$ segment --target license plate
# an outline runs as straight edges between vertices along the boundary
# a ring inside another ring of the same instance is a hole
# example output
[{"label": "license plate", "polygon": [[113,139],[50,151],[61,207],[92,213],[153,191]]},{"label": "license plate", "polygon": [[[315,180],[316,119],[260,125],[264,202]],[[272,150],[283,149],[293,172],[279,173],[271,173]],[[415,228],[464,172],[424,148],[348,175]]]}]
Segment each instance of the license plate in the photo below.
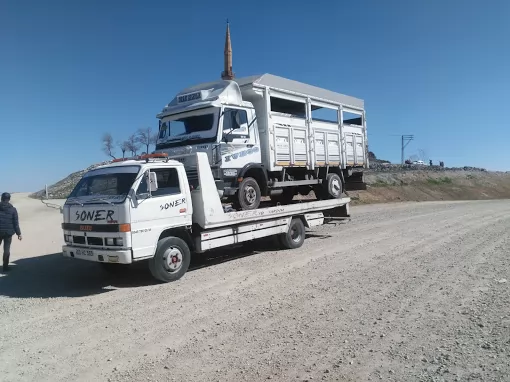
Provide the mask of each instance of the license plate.
[{"label": "license plate", "polygon": [[93,256],[93,252],[92,250],[78,249],[76,251],[76,255],[81,256]]}]

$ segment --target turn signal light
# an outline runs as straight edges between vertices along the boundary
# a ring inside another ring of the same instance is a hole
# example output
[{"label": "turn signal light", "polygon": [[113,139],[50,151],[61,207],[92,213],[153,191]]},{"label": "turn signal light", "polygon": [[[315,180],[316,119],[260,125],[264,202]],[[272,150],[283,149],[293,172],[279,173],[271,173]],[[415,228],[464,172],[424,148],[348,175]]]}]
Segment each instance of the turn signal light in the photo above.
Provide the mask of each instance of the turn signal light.
[{"label": "turn signal light", "polygon": [[127,224],[120,224],[119,227],[119,232],[130,232],[131,230],[131,226],[128,222]]}]

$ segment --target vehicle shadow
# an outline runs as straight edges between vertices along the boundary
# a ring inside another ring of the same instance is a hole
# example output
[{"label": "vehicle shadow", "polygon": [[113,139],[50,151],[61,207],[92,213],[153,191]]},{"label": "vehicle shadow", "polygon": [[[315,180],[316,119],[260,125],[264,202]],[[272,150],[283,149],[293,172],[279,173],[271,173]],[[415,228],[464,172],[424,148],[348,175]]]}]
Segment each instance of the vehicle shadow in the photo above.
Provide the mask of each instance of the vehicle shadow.
[{"label": "vehicle shadow", "polygon": [[[9,272],[0,275],[0,296],[15,298],[44,298],[67,297],[82,297],[105,293],[121,288],[129,288],[144,287],[161,283],[153,278],[148,269],[147,261],[138,262],[129,266],[119,265],[122,269],[115,273],[110,273],[103,269],[101,264],[63,257],[61,253],[54,253],[36,257],[16,259],[12,261]],[[276,238],[264,238],[242,245],[242,244],[194,255],[191,262],[189,272],[264,252],[280,250]],[[307,237],[324,237],[329,235],[320,235],[307,233]]]},{"label": "vehicle shadow", "polygon": [[0,296],[16,298],[43,298],[66,297],[80,297],[106,293],[118,288],[145,286],[156,283],[146,268],[139,264],[127,267],[127,265],[120,274],[110,274],[102,268],[101,264],[80,260],[65,258],[60,252],[36,257],[15,259],[11,262],[9,272],[0,274]]}]

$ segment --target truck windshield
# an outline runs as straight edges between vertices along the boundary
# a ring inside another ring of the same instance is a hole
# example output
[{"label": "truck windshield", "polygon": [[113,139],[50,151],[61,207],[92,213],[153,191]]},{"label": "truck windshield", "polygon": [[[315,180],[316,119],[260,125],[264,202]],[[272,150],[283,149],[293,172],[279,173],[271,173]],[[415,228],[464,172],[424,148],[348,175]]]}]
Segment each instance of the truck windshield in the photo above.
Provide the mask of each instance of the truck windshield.
[{"label": "truck windshield", "polygon": [[68,198],[68,202],[74,202],[85,203],[89,202],[122,203],[125,199],[137,177],[139,170],[139,166],[122,166],[103,169],[92,170],[84,175],[72,191]]},{"label": "truck windshield", "polygon": [[159,134],[157,142],[156,149],[159,149],[184,145],[212,142],[216,141],[217,131],[217,125],[219,108],[211,108],[200,112],[184,113],[166,117],[160,123]]}]

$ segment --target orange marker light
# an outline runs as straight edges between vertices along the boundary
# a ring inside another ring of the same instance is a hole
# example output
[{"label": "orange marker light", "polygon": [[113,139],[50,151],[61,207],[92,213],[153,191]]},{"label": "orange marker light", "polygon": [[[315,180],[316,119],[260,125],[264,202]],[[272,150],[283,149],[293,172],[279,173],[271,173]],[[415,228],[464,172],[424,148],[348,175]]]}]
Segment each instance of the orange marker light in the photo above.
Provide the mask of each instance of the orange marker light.
[{"label": "orange marker light", "polygon": [[127,224],[120,224],[119,227],[119,232],[130,232],[131,230],[131,226],[128,222]]}]

